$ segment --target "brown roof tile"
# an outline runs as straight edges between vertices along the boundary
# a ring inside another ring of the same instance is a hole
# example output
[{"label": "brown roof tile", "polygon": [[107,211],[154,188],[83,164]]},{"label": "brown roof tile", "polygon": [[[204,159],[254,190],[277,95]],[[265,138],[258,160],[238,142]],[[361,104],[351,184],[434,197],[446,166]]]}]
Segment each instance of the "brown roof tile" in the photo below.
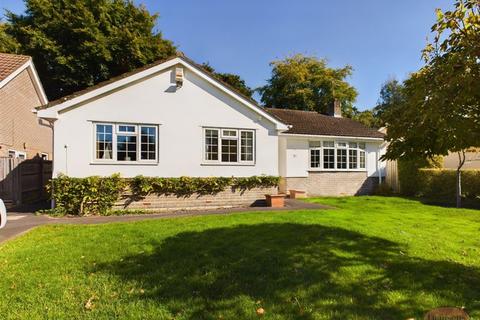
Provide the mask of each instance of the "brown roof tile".
[{"label": "brown roof tile", "polygon": [[285,123],[292,126],[289,130],[283,133],[290,134],[319,135],[334,136],[364,137],[371,138],[382,138],[385,136],[375,129],[369,128],[358,122],[348,118],[338,118],[321,114],[316,112],[273,108],[267,108],[266,111]]},{"label": "brown roof tile", "polygon": [[27,62],[30,58],[29,56],[19,55],[14,54],[0,53],[0,81],[3,81],[5,79],[14,72],[20,67]]}]

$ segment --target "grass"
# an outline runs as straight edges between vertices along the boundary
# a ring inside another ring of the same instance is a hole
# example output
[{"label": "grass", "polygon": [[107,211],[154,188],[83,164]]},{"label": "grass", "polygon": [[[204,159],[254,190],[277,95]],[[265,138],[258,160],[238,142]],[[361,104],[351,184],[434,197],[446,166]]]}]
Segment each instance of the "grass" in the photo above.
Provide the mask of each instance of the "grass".
[{"label": "grass", "polygon": [[428,309],[441,306],[464,306],[473,319],[480,319],[480,211],[437,207],[399,198],[357,197],[309,199],[309,201],[335,206],[333,210],[250,213],[145,221],[132,223],[78,226],[44,226],[0,247],[0,315],[6,319],[259,319],[255,310],[261,307],[265,310],[264,319],[394,319],[421,318]]}]

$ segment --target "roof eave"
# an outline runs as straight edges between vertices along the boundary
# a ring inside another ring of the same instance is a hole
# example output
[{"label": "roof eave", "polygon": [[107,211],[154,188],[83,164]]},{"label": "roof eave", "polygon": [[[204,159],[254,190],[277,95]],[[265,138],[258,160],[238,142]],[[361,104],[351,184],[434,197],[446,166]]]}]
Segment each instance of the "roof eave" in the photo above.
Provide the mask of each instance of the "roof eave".
[{"label": "roof eave", "polygon": [[381,142],[384,141],[384,138],[376,137],[355,136],[332,135],[322,134],[324,135],[310,134],[300,134],[288,133],[284,132],[279,134],[282,136],[290,136],[298,138],[328,138],[333,139],[331,138],[338,139],[352,139],[370,141],[377,141]]}]

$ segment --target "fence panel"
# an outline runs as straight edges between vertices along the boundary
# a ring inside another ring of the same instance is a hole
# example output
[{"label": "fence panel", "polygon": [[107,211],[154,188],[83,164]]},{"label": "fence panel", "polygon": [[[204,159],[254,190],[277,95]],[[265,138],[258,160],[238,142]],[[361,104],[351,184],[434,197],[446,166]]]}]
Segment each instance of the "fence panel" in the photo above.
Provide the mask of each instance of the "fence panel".
[{"label": "fence panel", "polygon": [[0,197],[10,206],[33,203],[46,199],[45,185],[51,177],[52,173],[52,162],[39,159],[24,160],[16,158],[0,158]]}]

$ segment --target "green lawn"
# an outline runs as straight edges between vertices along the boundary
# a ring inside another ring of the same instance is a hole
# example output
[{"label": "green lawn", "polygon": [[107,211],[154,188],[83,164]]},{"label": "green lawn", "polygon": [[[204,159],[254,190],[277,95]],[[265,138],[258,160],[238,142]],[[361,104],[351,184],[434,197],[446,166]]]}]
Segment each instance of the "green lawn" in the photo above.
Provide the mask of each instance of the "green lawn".
[{"label": "green lawn", "polygon": [[9,319],[258,319],[255,309],[262,307],[265,311],[264,319],[394,319],[421,318],[426,310],[440,306],[464,306],[474,319],[480,319],[480,211],[437,207],[399,198],[357,197],[358,198],[314,199],[309,200],[337,207],[331,210],[253,213],[146,221],[133,223],[83,226],[48,226],[39,228],[0,247],[0,318]]}]

